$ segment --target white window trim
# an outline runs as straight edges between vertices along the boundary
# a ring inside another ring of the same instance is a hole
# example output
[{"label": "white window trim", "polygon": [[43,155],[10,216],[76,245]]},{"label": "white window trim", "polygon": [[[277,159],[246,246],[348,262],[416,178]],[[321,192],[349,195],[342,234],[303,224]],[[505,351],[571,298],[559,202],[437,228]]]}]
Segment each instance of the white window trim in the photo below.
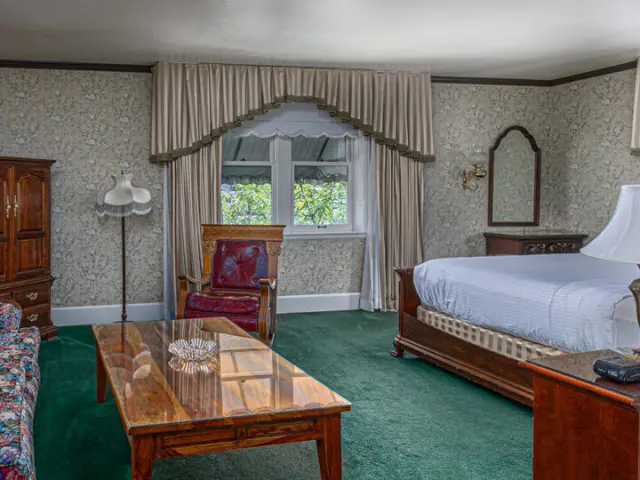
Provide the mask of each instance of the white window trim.
[{"label": "white window trim", "polygon": [[317,166],[319,162],[294,162],[291,158],[291,138],[276,136],[269,142],[270,148],[269,162],[251,161],[224,161],[222,166],[271,166],[272,202],[272,224],[286,225],[284,233],[286,239],[357,238],[364,237],[366,229],[366,192],[364,148],[364,140],[361,135],[355,139],[347,139],[347,162],[326,162],[325,166],[347,166],[348,171],[347,198],[347,225],[339,225],[316,226],[308,225],[293,225],[293,182],[295,166],[302,166],[306,165]]},{"label": "white window trim", "polygon": [[[292,207],[291,217],[290,215],[291,223],[289,227],[289,233],[296,234],[322,234],[353,232],[353,185],[352,162],[346,162],[330,162],[324,163],[320,166],[329,166],[334,167],[343,166],[347,166],[347,223],[343,225],[326,225],[322,226],[312,225],[294,225],[293,205],[294,201],[293,180],[290,185],[291,193],[291,199],[290,203]],[[318,166],[318,162],[291,162],[290,171],[291,179],[295,179],[295,166]]]},{"label": "white window trim", "polygon": [[296,234],[292,233],[283,235],[285,240],[310,240],[333,239],[337,239],[364,238],[368,235],[363,232],[335,232],[333,233],[320,233],[300,234]]}]

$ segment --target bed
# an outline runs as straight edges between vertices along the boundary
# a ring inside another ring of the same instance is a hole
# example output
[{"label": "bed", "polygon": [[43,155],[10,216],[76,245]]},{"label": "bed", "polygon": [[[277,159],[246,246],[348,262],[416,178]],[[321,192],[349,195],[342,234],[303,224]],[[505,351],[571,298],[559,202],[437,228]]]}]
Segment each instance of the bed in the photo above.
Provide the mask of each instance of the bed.
[{"label": "bed", "polygon": [[628,288],[629,283],[639,275],[635,265],[604,261],[579,254],[553,254],[545,255],[456,258],[430,260],[414,268],[397,270],[400,280],[399,333],[395,340],[394,356],[401,356],[406,351],[522,403],[531,405],[533,398],[531,373],[518,366],[518,362],[542,356],[640,344],[640,335],[633,297]]}]

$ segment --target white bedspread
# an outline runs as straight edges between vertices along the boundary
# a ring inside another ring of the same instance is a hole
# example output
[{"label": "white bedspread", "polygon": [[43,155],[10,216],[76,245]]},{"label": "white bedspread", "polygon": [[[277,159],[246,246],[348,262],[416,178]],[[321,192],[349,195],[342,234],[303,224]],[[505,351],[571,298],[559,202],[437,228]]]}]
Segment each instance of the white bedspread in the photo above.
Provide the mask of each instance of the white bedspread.
[{"label": "white bedspread", "polygon": [[474,324],[507,332],[537,342],[569,351],[583,351],[620,346],[640,346],[640,329],[637,324],[634,299],[627,285],[640,274],[636,265],[601,260],[579,254],[554,254],[545,255],[452,258],[429,260],[414,269],[414,282],[422,303],[426,306]]}]

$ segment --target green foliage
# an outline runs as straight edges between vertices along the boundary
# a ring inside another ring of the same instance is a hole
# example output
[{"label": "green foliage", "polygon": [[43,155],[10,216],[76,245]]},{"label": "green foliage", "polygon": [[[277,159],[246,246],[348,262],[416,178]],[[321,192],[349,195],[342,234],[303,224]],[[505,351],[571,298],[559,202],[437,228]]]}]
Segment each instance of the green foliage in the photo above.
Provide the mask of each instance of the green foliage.
[{"label": "green foliage", "polygon": [[[329,182],[323,183],[298,181],[294,186],[294,225],[338,225],[347,223],[347,182]],[[223,187],[221,194],[223,222],[227,224],[271,224],[272,196],[271,185],[266,183],[235,183]]]},{"label": "green foliage", "polygon": [[347,186],[346,182],[307,183],[299,180],[294,186],[294,225],[339,225],[347,223]]},{"label": "green foliage", "polygon": [[259,184],[247,183],[235,183],[229,188],[223,188],[221,193],[222,205],[222,213],[223,223],[228,224],[271,224],[271,185],[266,183]]}]

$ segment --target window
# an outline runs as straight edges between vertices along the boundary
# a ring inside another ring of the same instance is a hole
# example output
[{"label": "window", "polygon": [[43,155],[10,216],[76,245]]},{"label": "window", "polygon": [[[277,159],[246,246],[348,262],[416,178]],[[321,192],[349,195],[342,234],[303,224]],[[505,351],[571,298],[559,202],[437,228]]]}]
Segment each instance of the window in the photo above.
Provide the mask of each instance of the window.
[{"label": "window", "polygon": [[223,223],[234,224],[269,224],[272,220],[272,169],[270,159],[270,140],[257,137],[240,137],[236,138],[225,135],[223,139],[223,160],[221,190],[221,207]]},{"label": "window", "polygon": [[262,138],[257,136],[240,137],[226,134],[223,138],[222,197],[222,222],[232,224],[251,224],[270,223],[287,225],[286,233],[305,234],[352,232],[356,230],[354,216],[357,212],[353,178],[357,169],[357,153],[359,141],[348,137],[332,138],[326,136],[314,137],[299,136]]}]

